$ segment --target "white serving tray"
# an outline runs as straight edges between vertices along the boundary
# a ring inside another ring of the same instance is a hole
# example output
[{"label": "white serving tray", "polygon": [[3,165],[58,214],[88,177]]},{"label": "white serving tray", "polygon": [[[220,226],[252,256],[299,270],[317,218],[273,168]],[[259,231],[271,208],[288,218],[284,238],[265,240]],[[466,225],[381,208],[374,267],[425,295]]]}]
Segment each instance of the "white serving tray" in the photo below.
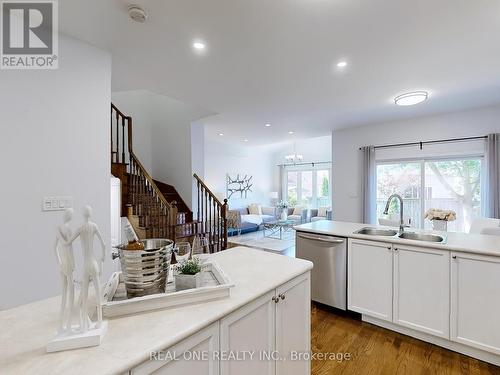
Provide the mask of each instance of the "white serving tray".
[{"label": "white serving tray", "polygon": [[228,297],[230,294],[230,288],[234,287],[234,284],[215,261],[208,260],[204,263],[203,282],[201,287],[175,292],[175,282],[167,284],[166,291],[167,292],[163,293],[127,299],[126,291],[121,272],[115,272],[111,277],[105,286],[104,290],[103,305],[103,316],[107,318],[111,318],[155,310],[176,307],[183,305],[193,304]]}]

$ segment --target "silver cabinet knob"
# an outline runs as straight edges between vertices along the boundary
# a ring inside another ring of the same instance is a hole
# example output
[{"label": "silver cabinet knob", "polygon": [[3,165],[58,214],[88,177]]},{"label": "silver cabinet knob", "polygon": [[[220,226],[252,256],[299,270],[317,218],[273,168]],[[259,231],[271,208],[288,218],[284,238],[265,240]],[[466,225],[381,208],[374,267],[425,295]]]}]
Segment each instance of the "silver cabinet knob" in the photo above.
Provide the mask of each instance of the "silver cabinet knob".
[{"label": "silver cabinet knob", "polygon": [[455,259],[458,257],[456,255],[452,255],[452,258]]},{"label": "silver cabinet knob", "polygon": [[286,299],[285,298],[285,294],[281,293],[283,294],[280,294],[279,296],[281,299],[282,300]]},{"label": "silver cabinet knob", "polygon": [[394,248],[394,251],[398,251],[398,248]]},{"label": "silver cabinet knob", "polygon": [[279,297],[273,296],[272,299],[275,303],[278,303],[279,301]]},{"label": "silver cabinet knob", "polygon": [[393,248],[390,246],[388,246],[387,249],[390,250]]}]

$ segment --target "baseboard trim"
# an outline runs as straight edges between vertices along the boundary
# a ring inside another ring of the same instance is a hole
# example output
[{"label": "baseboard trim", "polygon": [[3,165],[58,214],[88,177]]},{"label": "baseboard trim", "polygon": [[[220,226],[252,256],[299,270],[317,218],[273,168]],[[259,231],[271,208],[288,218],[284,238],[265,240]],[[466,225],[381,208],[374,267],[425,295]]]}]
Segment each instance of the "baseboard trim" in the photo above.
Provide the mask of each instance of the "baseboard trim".
[{"label": "baseboard trim", "polygon": [[396,324],[368,316],[362,314],[362,321],[376,325],[380,327],[400,333],[447,349],[493,364],[500,367],[500,356],[498,355],[474,348],[468,346],[460,343],[454,342],[435,336],[414,330],[410,328],[400,326]]}]

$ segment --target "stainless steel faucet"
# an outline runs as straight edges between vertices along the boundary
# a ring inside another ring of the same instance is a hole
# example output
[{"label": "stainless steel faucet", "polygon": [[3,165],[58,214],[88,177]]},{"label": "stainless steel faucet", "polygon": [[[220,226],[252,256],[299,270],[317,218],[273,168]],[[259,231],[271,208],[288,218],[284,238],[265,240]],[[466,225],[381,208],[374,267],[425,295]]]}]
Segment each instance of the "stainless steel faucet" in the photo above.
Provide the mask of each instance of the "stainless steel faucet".
[{"label": "stainless steel faucet", "polygon": [[399,231],[398,235],[401,235],[404,231],[404,226],[403,207],[403,198],[398,194],[392,194],[388,199],[385,209],[383,213],[387,216],[391,200],[395,198],[399,199],[400,205],[400,224]]}]

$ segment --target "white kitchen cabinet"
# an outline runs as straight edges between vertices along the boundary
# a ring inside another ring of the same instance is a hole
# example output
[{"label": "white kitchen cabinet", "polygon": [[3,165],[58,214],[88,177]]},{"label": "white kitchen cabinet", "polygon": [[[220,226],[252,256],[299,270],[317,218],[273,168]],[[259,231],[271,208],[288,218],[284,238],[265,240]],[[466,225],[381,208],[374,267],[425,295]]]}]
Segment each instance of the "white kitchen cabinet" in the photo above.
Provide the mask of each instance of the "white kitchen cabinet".
[{"label": "white kitchen cabinet", "polygon": [[388,243],[353,239],[349,239],[348,254],[348,309],[354,311],[383,320],[392,321],[393,303],[393,254],[392,245]]},{"label": "white kitchen cabinet", "polygon": [[[185,374],[208,375],[310,375],[310,369],[310,271],[292,279],[222,318],[216,323],[163,352],[175,355],[176,361],[166,357],[161,360],[150,360],[131,370],[129,374],[157,374],[176,375]],[[195,360],[195,355],[205,355],[204,360]],[[298,354],[294,357],[290,356],[292,351]],[[299,354],[302,355],[301,360],[296,360]],[[288,358],[284,361],[279,360],[284,357]]]},{"label": "white kitchen cabinet", "polygon": [[451,268],[451,340],[496,354],[500,354],[500,258],[464,253],[452,253]]},{"label": "white kitchen cabinet", "polygon": [[[306,273],[286,283],[269,293],[222,319],[220,325],[221,351],[254,352],[254,359],[221,361],[221,375],[253,375],[257,374],[268,375],[274,374],[281,375],[305,375],[310,374],[310,364],[309,357],[302,361],[291,357],[292,352],[304,354],[309,353],[310,347],[310,274]],[[283,361],[275,360],[277,356],[287,358]]]},{"label": "white kitchen cabinet", "polygon": [[310,360],[298,360],[291,358],[292,352],[299,353],[309,353],[311,340],[310,335],[310,303],[304,303],[304,301],[310,301],[310,280],[309,275],[304,275],[290,281],[277,289],[276,291],[279,301],[276,305],[276,350],[282,356],[286,356],[286,361],[276,361],[276,375],[299,375],[310,374]]},{"label": "white kitchen cabinet", "polygon": [[[276,295],[275,291],[272,291],[236,311],[224,318],[220,322],[220,347],[221,353],[228,353],[232,351],[236,353],[248,354],[246,358],[240,358],[237,360],[225,360],[221,361],[221,375],[238,374],[254,374],[271,375],[275,374],[275,365],[273,361],[265,361],[260,358],[260,353],[268,352],[272,353],[275,349],[276,304],[273,299]],[[253,358],[250,358],[250,353],[254,353]]]},{"label": "white kitchen cabinet", "polygon": [[[170,348],[158,354],[157,358],[144,363],[130,371],[131,375],[159,374],[164,375],[194,374],[199,375],[219,375],[219,362],[213,353],[219,351],[219,321],[191,336]],[[206,358],[201,357],[202,353],[206,353]]]},{"label": "white kitchen cabinet", "polygon": [[449,276],[449,263],[450,255],[449,251],[401,245],[393,245],[394,255],[394,297],[393,322],[397,324],[430,334],[449,339],[449,301],[450,297]]}]

